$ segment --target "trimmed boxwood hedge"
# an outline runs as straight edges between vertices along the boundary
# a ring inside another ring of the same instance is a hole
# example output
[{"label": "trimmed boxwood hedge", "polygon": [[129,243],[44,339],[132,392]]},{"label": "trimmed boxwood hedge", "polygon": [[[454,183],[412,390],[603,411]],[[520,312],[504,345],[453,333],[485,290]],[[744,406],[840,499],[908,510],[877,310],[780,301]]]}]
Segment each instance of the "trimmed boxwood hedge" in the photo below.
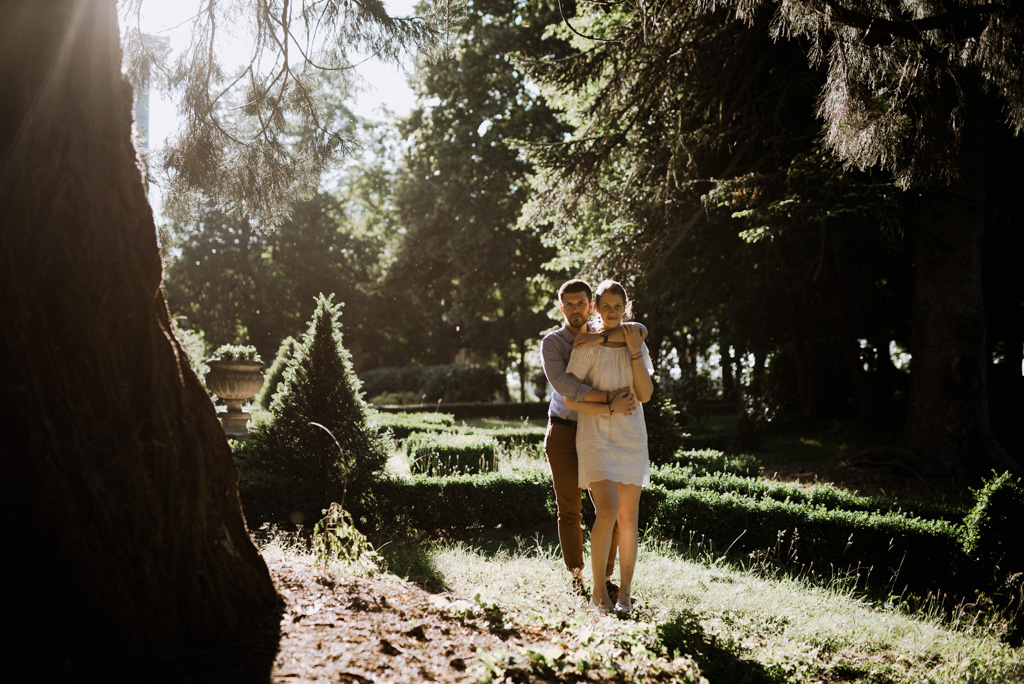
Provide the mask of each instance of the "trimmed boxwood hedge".
[{"label": "trimmed boxwood hedge", "polygon": [[464,475],[440,477],[414,476],[407,480],[392,479],[381,483],[376,490],[381,506],[386,509],[388,516],[387,525],[396,529],[416,529],[425,530],[509,527],[518,528],[553,522],[555,513],[552,487],[549,476],[541,470],[529,473]]},{"label": "trimmed boxwood hedge", "polygon": [[449,432],[454,429],[454,419],[450,414],[437,412],[405,413],[377,412],[370,421],[382,432],[390,429],[393,439],[402,440],[417,432]]},{"label": "trimmed boxwood hedge", "polygon": [[[656,485],[646,488],[641,499],[640,525],[646,532],[687,545],[693,537],[702,542],[704,551],[744,562],[754,558],[776,565],[796,565],[828,578],[856,569],[861,587],[874,586],[897,592],[906,587],[917,594],[937,590],[965,596],[982,583],[988,569],[970,560],[963,550],[960,527],[947,521],[915,518],[897,513],[829,509],[821,505],[753,498],[733,493],[688,488],[672,490]],[[526,473],[439,477],[420,476],[384,483],[377,489],[385,527],[427,530],[534,526],[553,522],[554,504],[550,480],[543,470]]]},{"label": "trimmed boxwood hedge", "polygon": [[919,503],[902,502],[889,498],[859,496],[828,485],[805,487],[792,483],[766,481],[759,478],[745,477],[730,473],[718,473],[708,474],[697,472],[692,469],[672,466],[653,466],[652,471],[652,483],[661,485],[670,490],[687,488],[737,494],[757,499],[770,499],[843,510],[886,513],[891,512],[913,517],[945,520],[959,523],[967,512],[962,509]]},{"label": "trimmed boxwood hedge", "polygon": [[937,589],[963,591],[968,570],[958,527],[946,521],[913,518],[891,512],[881,514],[862,511],[834,510],[819,506],[766,499],[759,500],[735,494],[693,489],[667,490],[658,485],[645,489],[641,502],[641,524],[662,537],[688,543],[692,530],[717,554],[727,553],[735,558],[767,551],[777,554],[773,561],[812,567],[827,575],[833,572],[859,566],[865,581],[869,568],[872,583],[897,588],[908,585],[917,590]]},{"label": "trimmed boxwood hedge", "polygon": [[405,443],[411,471],[415,474],[420,474],[440,476],[463,473],[470,474],[493,471],[496,467],[495,454],[497,443],[495,439],[489,436],[476,434],[443,434],[415,433],[407,438]]}]

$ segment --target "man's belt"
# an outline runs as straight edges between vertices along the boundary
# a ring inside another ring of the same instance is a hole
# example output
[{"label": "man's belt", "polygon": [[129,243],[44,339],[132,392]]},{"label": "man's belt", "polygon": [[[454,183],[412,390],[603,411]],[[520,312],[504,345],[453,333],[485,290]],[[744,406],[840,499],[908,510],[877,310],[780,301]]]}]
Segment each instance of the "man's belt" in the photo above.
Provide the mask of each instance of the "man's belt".
[{"label": "man's belt", "polygon": [[560,416],[550,415],[549,418],[550,422],[553,423],[573,428],[577,428],[577,421],[575,421],[559,417]]}]

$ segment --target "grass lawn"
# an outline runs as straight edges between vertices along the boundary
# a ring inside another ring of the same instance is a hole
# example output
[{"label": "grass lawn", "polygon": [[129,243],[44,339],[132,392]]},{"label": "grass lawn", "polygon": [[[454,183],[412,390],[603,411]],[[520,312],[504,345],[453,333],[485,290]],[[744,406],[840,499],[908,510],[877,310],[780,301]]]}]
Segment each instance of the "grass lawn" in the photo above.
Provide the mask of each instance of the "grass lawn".
[{"label": "grass lawn", "polygon": [[[584,600],[568,594],[568,579],[554,537],[538,535],[501,541],[392,541],[380,546],[383,573],[414,581],[437,594],[436,604],[443,610],[498,614],[503,625],[529,630],[532,625],[560,630],[561,651],[544,664],[563,678],[584,659],[628,675],[626,681],[642,680],[676,656],[692,657],[711,684],[845,682],[883,683],[1024,682],[1024,650],[1002,641],[1008,625],[1002,617],[964,605],[951,617],[941,618],[931,603],[910,614],[897,599],[874,604],[838,582],[826,588],[764,568],[735,568],[666,543],[643,542],[634,587],[640,604],[631,617],[600,616],[586,609]],[[479,652],[480,672],[499,672],[502,664],[544,657],[512,651]],[[267,555],[292,553],[277,541],[263,547]]]}]

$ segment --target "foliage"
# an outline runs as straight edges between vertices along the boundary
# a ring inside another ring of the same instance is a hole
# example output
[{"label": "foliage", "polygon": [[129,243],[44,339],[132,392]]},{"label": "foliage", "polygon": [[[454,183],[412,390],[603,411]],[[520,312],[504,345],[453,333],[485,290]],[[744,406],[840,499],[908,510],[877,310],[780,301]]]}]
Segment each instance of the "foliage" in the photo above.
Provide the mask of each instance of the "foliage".
[{"label": "foliage", "polygon": [[172,327],[179,342],[187,355],[191,368],[198,378],[204,378],[209,369],[205,362],[207,358],[207,347],[204,332],[182,327],[177,318],[171,318]]},{"label": "foliage", "polygon": [[174,255],[166,265],[165,289],[169,308],[184,315],[210,338],[232,341],[250,340],[267,359],[285,337],[298,336],[305,326],[304,311],[320,292],[334,293],[345,304],[348,347],[371,362],[375,356],[389,354],[388,338],[379,333],[379,314],[388,311],[383,301],[363,291],[367,283],[372,282],[380,253],[377,237],[359,235],[346,209],[346,197],[321,192],[309,199],[292,203],[291,216],[272,233],[262,233],[255,224],[206,207],[195,222],[173,224],[170,250]]},{"label": "foliage", "polygon": [[314,526],[312,544],[316,565],[330,565],[336,563],[344,564],[349,572],[355,570],[365,573],[374,573],[379,569],[380,561],[379,557],[365,537],[354,525],[351,514],[337,503],[332,503],[328,509],[323,511],[324,517]]},{"label": "foliage", "polygon": [[400,222],[408,232],[382,284],[387,291],[407,302],[407,308],[435,312],[416,336],[418,345],[434,352],[425,362],[449,361],[462,348],[476,361],[493,363],[503,370],[516,358],[522,378],[530,375],[524,365],[526,350],[550,322],[546,312],[551,290],[544,277],[544,265],[555,252],[541,244],[539,225],[516,231],[519,211],[528,193],[526,179],[532,168],[521,152],[521,141],[559,135],[564,129],[515,61],[517,53],[558,55],[563,42],[545,37],[545,27],[558,19],[558,10],[549,3],[532,0],[478,0],[466,6],[467,14],[446,61],[419,64],[417,90],[420,105],[401,125],[407,148],[395,188],[395,202]]},{"label": "foliage", "polygon": [[[161,160],[168,174],[169,196],[164,213],[189,216],[204,198],[212,199],[220,210],[240,216],[254,217],[263,226],[279,225],[287,216],[289,204],[297,196],[313,194],[322,172],[352,150],[352,140],[341,133],[327,102],[344,100],[352,89],[351,68],[366,54],[397,64],[405,53],[428,42],[437,33],[422,17],[389,17],[383,3],[318,3],[305,0],[283,9],[268,0],[209,4],[191,16],[191,40],[172,65],[162,64],[166,54],[144,38],[135,15],[141,9],[142,0],[131,0],[121,4],[126,70],[135,85],[165,89],[177,95],[183,125]],[[225,33],[252,37],[247,63],[229,72],[217,59],[224,53],[213,48]]]},{"label": "foliage", "polygon": [[[754,357],[750,390],[762,393],[766,366],[778,373],[772,403],[801,416],[842,414],[852,406],[868,414],[878,404],[871,392],[886,395],[882,375],[867,358],[896,338],[909,343],[906,273],[893,236],[897,204],[894,189],[883,181],[845,170],[823,150],[812,106],[823,75],[809,67],[799,45],[767,38],[770,12],[750,13],[750,27],[724,12],[702,13],[691,3],[670,3],[645,11],[627,3],[608,7],[580,4],[573,27],[596,42],[573,36],[575,52],[559,62],[537,60],[530,69],[551,99],[563,105],[574,130],[564,139],[533,150],[539,166],[533,199],[522,220],[556,226],[545,239],[582,255],[586,271],[633,280],[639,315],[652,326],[654,342],[678,364],[691,399],[701,398],[701,363],[717,346],[725,399],[737,400],[744,359]],[[858,339],[869,339],[871,350],[861,350]]]},{"label": "foliage", "polygon": [[264,384],[255,400],[261,407],[269,407],[283,380],[288,365],[295,356],[300,346],[298,342],[292,336],[284,338],[270,367],[266,372]]},{"label": "foliage", "polygon": [[710,449],[678,451],[673,462],[664,465],[673,465],[687,470],[698,475],[720,473],[728,473],[748,477],[759,475],[761,468],[760,462],[755,456],[748,454],[728,455],[719,450]]},{"label": "foliage", "polygon": [[875,513],[834,509],[792,502],[758,499],[700,489],[665,490],[653,487],[645,491],[641,503],[641,526],[645,521],[664,538],[685,541],[687,537],[696,534],[718,555],[765,560],[781,565],[795,565],[831,579],[835,573],[857,568],[858,579],[863,585],[895,591],[910,585],[917,593],[940,589],[962,596],[978,577],[968,565],[962,551],[958,528],[946,521],[918,519],[895,513]]},{"label": "foliage", "polygon": [[489,436],[473,434],[448,434],[416,433],[406,439],[405,446],[412,473],[435,476],[487,472],[495,470],[496,464],[495,460],[496,440]]},{"label": "foliage", "polygon": [[489,366],[461,364],[381,368],[365,371],[360,376],[367,396],[372,399],[388,393],[412,393],[420,404],[429,404],[459,402],[491,402],[497,398],[505,386],[505,376],[496,368]]},{"label": "foliage", "polygon": [[1024,572],[1024,549],[1018,539],[1020,521],[1024,519],[1024,488],[1019,477],[1006,473],[994,474],[975,492],[975,505],[964,520],[964,551],[972,558],[983,562],[1007,574]]},{"label": "foliage", "polygon": [[381,471],[390,451],[390,439],[378,434],[369,422],[369,410],[361,398],[358,379],[352,371],[350,356],[342,343],[340,327],[340,306],[321,294],[307,332],[296,355],[286,371],[283,385],[270,405],[272,417],[268,424],[256,427],[250,439],[251,447],[244,463],[254,480],[272,483],[279,489],[278,500],[282,507],[273,513],[286,519],[297,510],[305,520],[319,519],[319,512],[336,501],[357,514],[371,501],[375,475]]},{"label": "foliage", "polygon": [[415,476],[407,480],[385,480],[378,484],[380,527],[391,530],[424,530],[494,528],[499,526],[514,529],[551,523],[554,513],[554,503],[549,474],[538,471],[527,473],[488,473],[477,475],[454,475],[441,477]]},{"label": "foliage", "polygon": [[382,431],[389,430],[394,440],[403,440],[416,432],[451,432],[454,425],[454,419],[450,414],[433,412],[429,413],[396,413],[378,412],[373,417],[372,422]]},{"label": "foliage", "polygon": [[261,359],[255,346],[249,345],[242,345],[227,344],[219,346],[214,353],[213,358],[218,360],[227,361],[260,361]]},{"label": "foliage", "polygon": [[648,437],[649,458],[652,465],[674,462],[677,453],[683,445],[684,435],[677,418],[678,412],[670,397],[661,387],[660,383],[655,383],[653,396],[643,407]]},{"label": "foliage", "polygon": [[806,487],[795,483],[768,481],[756,475],[744,475],[727,472],[703,472],[691,466],[668,465],[652,467],[652,483],[671,490],[688,488],[734,494],[755,499],[769,499],[832,509],[897,514],[928,519],[939,519],[954,523],[958,523],[963,520],[965,511],[959,508],[912,502],[904,502],[888,497],[870,497],[857,495],[827,484]]}]

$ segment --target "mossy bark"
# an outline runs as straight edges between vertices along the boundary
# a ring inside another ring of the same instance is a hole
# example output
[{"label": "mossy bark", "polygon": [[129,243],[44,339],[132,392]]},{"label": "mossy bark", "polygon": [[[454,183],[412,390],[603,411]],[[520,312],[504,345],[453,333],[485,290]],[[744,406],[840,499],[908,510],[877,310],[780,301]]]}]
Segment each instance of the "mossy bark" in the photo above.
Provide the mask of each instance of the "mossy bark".
[{"label": "mossy bark", "polygon": [[224,655],[239,647],[255,649],[248,670],[270,672],[279,600],[266,566],[248,536],[240,511],[234,462],[211,403],[174,336],[160,287],[161,267],[153,221],[131,137],[132,92],[120,72],[121,57],[114,0],[25,0],[0,3],[0,301],[0,379],[5,473],[2,482],[8,586],[19,620],[28,620],[16,639],[53,644],[51,666],[85,676],[101,667],[105,677],[118,680],[141,667],[158,669],[170,678],[189,679],[189,672],[216,672]]}]

